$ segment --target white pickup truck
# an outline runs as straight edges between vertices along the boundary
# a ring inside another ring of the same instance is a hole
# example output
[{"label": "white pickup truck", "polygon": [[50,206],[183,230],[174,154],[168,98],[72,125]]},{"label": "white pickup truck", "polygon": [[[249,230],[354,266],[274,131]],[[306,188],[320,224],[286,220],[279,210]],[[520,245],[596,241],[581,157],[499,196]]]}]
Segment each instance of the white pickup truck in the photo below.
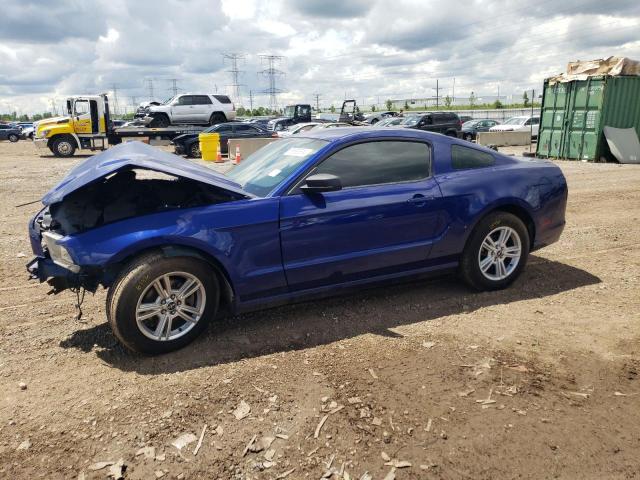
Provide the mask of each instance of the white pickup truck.
[{"label": "white pickup truck", "polygon": [[189,93],[177,95],[160,105],[150,105],[144,108],[144,121],[147,126],[161,128],[179,124],[194,124],[213,125],[234,120],[236,116],[235,107],[227,95],[209,94],[196,94]]}]

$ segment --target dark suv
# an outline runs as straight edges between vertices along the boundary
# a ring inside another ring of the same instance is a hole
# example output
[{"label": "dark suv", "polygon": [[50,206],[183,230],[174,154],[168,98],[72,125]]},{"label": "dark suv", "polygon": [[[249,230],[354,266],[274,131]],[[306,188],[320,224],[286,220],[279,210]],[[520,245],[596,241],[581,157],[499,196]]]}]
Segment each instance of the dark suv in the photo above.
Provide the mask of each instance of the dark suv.
[{"label": "dark suv", "polygon": [[8,124],[0,124],[0,140],[8,140],[13,143],[13,142],[17,142],[20,138],[22,131],[20,127]]},{"label": "dark suv", "polygon": [[448,112],[428,112],[424,113],[407,115],[403,121],[397,126],[408,128],[418,129],[428,131],[439,133],[449,136],[456,137],[461,137],[461,127],[462,123],[456,113]]}]

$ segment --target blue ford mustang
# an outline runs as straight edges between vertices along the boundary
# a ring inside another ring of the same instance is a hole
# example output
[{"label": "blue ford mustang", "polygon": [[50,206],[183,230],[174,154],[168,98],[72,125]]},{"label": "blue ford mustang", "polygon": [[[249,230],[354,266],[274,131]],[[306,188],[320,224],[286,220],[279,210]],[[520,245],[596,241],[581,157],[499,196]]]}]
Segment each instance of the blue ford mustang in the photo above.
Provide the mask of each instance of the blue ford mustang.
[{"label": "blue ford mustang", "polygon": [[529,252],[556,241],[564,228],[567,186],[561,170],[549,161],[519,159],[438,134],[405,129],[339,128],[278,140],[266,146],[224,175],[139,142],[116,146],[79,164],[55,187],[43,197],[44,208],[30,221],[30,240],[36,257],[27,267],[33,278],[48,282],[56,293],[67,288],[95,290],[101,285],[109,289],[106,312],[113,331],[123,344],[137,352],[159,353],[181,348],[200,334],[222,305],[234,313],[343,291],[348,288],[454,269],[471,287],[482,290],[506,288],[523,271]]}]

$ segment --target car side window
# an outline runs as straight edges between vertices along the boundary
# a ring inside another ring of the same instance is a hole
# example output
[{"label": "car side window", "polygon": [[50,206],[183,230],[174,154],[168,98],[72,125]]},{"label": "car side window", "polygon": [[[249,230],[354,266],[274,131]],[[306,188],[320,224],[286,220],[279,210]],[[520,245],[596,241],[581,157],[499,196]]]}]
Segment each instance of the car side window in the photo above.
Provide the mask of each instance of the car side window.
[{"label": "car side window", "polygon": [[251,130],[251,127],[248,125],[238,124],[240,125],[235,125],[235,131],[247,131]]},{"label": "car side window", "polygon": [[232,130],[232,126],[230,125],[220,125],[216,130],[216,132],[220,133],[233,131]]},{"label": "car side window", "polygon": [[531,119],[532,124],[534,125],[538,125],[540,119],[536,117],[535,117]]},{"label": "car side window", "polygon": [[321,173],[334,175],[340,178],[343,188],[413,181],[424,179],[430,176],[430,149],[427,144],[418,142],[398,141],[376,141],[357,144],[344,148],[329,157],[313,170],[312,174]]},{"label": "car side window", "polygon": [[206,105],[213,104],[211,100],[208,96],[204,95],[198,95],[193,97],[194,101],[193,104],[202,105]]},{"label": "car side window", "polygon": [[178,105],[192,105],[192,97],[186,95],[181,97],[178,100]]},{"label": "car side window", "polygon": [[495,165],[495,157],[491,154],[467,147],[459,145],[452,145],[451,151],[452,159],[452,167],[457,170],[465,169],[489,167]]}]

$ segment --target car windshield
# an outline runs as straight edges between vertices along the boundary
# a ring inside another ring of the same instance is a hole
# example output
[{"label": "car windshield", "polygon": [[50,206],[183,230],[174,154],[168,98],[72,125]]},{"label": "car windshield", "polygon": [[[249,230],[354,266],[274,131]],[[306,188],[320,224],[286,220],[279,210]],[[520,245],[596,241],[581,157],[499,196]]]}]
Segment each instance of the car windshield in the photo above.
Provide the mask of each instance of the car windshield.
[{"label": "car windshield", "polygon": [[525,123],[526,119],[526,117],[513,117],[509,119],[503,124],[508,125],[520,125]]},{"label": "car windshield", "polygon": [[462,127],[472,127],[478,124],[479,122],[479,120],[470,120],[464,123],[463,123]]},{"label": "car windshield", "polygon": [[177,96],[178,95],[171,97],[162,103],[163,105],[167,105],[171,103]]},{"label": "car windshield", "polygon": [[284,116],[286,117],[290,117],[290,118],[294,117],[295,113],[295,106],[286,106],[284,110]]},{"label": "car windshield", "polygon": [[417,116],[409,116],[400,122],[400,125],[414,126],[418,123],[421,117]]},{"label": "car windshield", "polygon": [[240,184],[244,190],[256,196],[263,197],[269,193],[312,155],[329,143],[324,140],[297,137],[299,138],[288,138],[275,141],[253,153],[249,157],[226,174],[229,178]]}]

